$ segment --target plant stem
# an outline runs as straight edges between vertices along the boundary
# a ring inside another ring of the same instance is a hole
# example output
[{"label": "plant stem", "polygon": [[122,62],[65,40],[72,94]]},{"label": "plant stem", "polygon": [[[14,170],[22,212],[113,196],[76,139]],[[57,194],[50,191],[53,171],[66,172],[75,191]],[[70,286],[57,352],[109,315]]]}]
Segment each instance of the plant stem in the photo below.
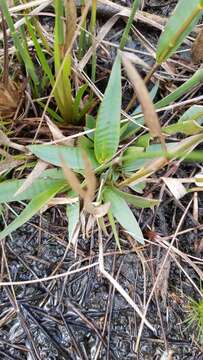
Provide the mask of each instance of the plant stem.
[{"label": "plant stem", "polygon": [[140,4],[140,0],[134,0],[132,7],[130,16],[129,17],[124,31],[121,39],[120,46],[121,47],[119,47],[121,51],[123,50],[128,40],[129,32],[131,28],[135,15],[136,12]]}]

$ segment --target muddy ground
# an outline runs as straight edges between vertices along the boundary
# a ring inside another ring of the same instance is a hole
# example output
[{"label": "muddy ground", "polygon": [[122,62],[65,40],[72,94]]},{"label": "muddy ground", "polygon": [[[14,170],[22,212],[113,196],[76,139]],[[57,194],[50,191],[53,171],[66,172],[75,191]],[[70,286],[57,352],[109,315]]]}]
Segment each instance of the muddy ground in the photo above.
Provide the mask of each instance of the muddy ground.
[{"label": "muddy ground", "polygon": [[[162,356],[165,351],[173,351],[173,360],[203,360],[203,353],[197,338],[196,329],[189,327],[186,321],[188,314],[188,305],[190,298],[199,299],[200,278],[182,254],[189,256],[196,266],[202,269],[201,254],[198,249],[198,245],[203,236],[201,225],[203,212],[203,197],[199,193],[198,198],[199,213],[198,220],[194,217],[193,202],[185,215],[173,245],[182,252],[178,254],[172,251],[161,283],[153,295],[147,311],[147,318],[155,328],[154,332],[144,326],[140,341],[138,352],[135,352],[140,322],[140,318],[122,297],[100,273],[97,266],[56,280],[19,285],[14,287],[4,286],[0,293],[0,360],[33,360],[96,359],[107,360],[120,359],[159,360],[170,359]],[[179,201],[175,200],[168,191],[164,189],[161,205],[155,210],[134,211],[146,236],[146,244],[143,248],[133,247],[121,230],[122,252],[117,251],[114,238],[111,233],[104,240],[105,268],[130,295],[138,306],[143,309],[149,297],[159,269],[168,248],[164,240],[170,242],[193,195],[189,194]],[[80,237],[77,248],[77,255],[72,247],[63,258],[67,245],[67,223],[64,207],[58,207],[47,211],[16,231],[4,243],[4,248],[12,281],[24,281],[49,277],[60,262],[58,274],[66,272],[69,268],[78,269],[98,261],[98,241],[96,231],[88,238]],[[168,16],[175,4],[175,1],[164,1],[147,0],[144,10],[164,16]],[[199,165],[189,163],[178,165],[174,170],[175,176],[184,178],[190,176],[199,170]],[[21,204],[12,204],[12,208],[7,208],[5,221],[9,222],[23,209]],[[158,198],[162,189],[162,182],[146,188],[143,195],[150,194]],[[118,34],[124,24],[120,21],[108,35],[109,42],[114,36],[114,43],[119,42]],[[159,33],[150,31],[138,24],[139,31],[143,31],[147,38],[156,44]],[[142,45],[132,36],[127,46],[142,51]],[[114,48],[109,47],[109,52],[113,61],[115,54]],[[1,273],[3,281],[9,281],[9,275]],[[168,112],[162,115],[162,121],[173,114]],[[156,176],[164,176],[169,169],[165,169]],[[144,57],[145,62],[151,62],[150,58]]]}]

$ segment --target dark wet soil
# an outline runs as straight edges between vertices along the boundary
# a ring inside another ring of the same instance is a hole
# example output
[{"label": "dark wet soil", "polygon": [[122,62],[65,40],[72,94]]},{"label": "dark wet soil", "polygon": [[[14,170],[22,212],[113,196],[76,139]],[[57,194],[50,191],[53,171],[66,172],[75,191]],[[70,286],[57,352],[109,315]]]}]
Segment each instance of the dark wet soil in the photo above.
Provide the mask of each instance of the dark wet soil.
[{"label": "dark wet soil", "polygon": [[[67,235],[67,221],[63,207],[47,210],[43,215],[34,218],[5,241],[1,250],[1,256],[5,252],[12,281],[24,281],[49,277],[61,261],[57,274],[63,273],[71,269],[77,269],[77,273],[55,280],[33,283],[11,287],[5,286],[1,288],[0,297],[0,360],[36,360],[95,359],[108,360],[114,359],[139,360],[164,360],[163,355],[166,350],[174,351],[173,360],[203,360],[203,353],[197,340],[196,329],[187,326],[188,304],[190,298],[198,300],[199,296],[196,287],[200,288],[200,278],[191,266],[180,256],[171,252],[168,278],[165,279],[168,287],[164,295],[154,294],[148,308],[147,318],[155,328],[155,333],[144,326],[138,352],[135,352],[140,323],[140,319],[130,306],[101,274],[97,265],[85,271],[78,271],[82,267],[98,261],[98,242],[96,230],[90,238],[81,237],[78,242],[77,253],[71,248],[63,259],[68,242]],[[133,247],[121,231],[122,244],[122,253],[117,252],[114,238],[109,233],[109,238],[103,239],[105,262],[105,268],[130,295],[142,310],[149,297],[166,250],[160,241],[174,234],[186,208],[193,195],[188,195],[179,201],[174,200],[169,193],[165,190],[160,207],[154,210],[134,211],[146,236],[145,248]],[[203,213],[203,199],[200,194],[198,198],[199,220],[194,220],[192,204],[187,213],[179,231],[196,228],[178,236],[174,243],[177,248],[189,256],[200,257],[196,245],[203,237],[203,230],[199,230]],[[165,0],[161,1],[147,0],[144,10],[167,16],[171,12],[175,2]],[[194,163],[180,166],[175,176],[187,177],[197,170]],[[150,192],[155,197],[159,196],[161,187],[153,184],[152,188],[146,188],[144,195]],[[1,263],[1,281],[8,281],[9,277],[6,264]],[[133,38],[129,42],[128,47],[142,50],[140,43]],[[11,211],[7,210],[6,221],[10,222],[14,216]],[[21,209],[21,205],[15,204],[11,207],[17,214]],[[109,36],[114,35],[115,42],[119,42],[115,28]],[[193,259],[194,263],[202,270],[200,261]],[[159,34],[154,32],[155,43]],[[153,32],[147,35],[153,40]],[[159,174],[164,177],[166,169]],[[160,243],[155,239],[159,234]],[[110,56],[114,58],[113,49]],[[150,61],[145,57],[145,61]]]}]

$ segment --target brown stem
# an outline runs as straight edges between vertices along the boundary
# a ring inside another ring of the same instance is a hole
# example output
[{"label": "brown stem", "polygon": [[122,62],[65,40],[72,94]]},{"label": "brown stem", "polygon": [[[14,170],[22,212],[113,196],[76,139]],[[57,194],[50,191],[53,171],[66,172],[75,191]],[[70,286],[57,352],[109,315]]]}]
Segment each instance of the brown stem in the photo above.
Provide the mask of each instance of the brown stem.
[{"label": "brown stem", "polygon": [[[144,79],[145,84],[147,84],[159,66],[159,64],[155,63]],[[133,96],[126,108],[125,111],[127,114],[129,111],[135,103],[137,99],[137,96],[135,92],[134,92]]]}]

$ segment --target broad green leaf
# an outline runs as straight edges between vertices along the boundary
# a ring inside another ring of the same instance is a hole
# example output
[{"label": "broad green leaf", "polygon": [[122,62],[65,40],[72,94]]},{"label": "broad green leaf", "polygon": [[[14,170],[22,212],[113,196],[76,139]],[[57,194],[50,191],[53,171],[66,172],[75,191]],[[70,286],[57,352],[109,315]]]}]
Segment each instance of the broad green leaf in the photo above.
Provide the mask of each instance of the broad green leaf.
[{"label": "broad green leaf", "polygon": [[80,204],[79,201],[77,202],[72,204],[68,204],[66,208],[66,213],[68,220],[68,238],[70,243],[74,244],[76,240],[75,236],[77,228],[79,221],[80,208]]},{"label": "broad green leaf", "polygon": [[1,240],[10,234],[21,226],[28,221],[45,205],[59,192],[64,189],[64,182],[60,183],[57,183],[53,184],[44,191],[39,194],[33,198],[30,202],[15,220],[8,225],[4,230],[0,232],[0,240]]},{"label": "broad green leaf", "polygon": [[120,55],[117,55],[115,62],[113,66],[107,87],[101,104],[99,110],[96,123],[96,128],[94,138],[94,142],[95,154],[98,162],[101,164],[111,159],[115,154],[119,145],[120,127],[121,100],[122,95],[121,86],[121,62]]},{"label": "broad green leaf", "polygon": [[[61,160],[63,159],[66,164],[75,171],[84,170],[84,163],[81,149],[76,147],[72,147],[61,145],[31,145],[27,147],[34,155],[43,160],[56,166],[57,166],[61,167],[62,165]],[[94,151],[90,148],[87,152],[87,154],[90,160],[93,167],[94,168],[98,167],[99,165],[96,160],[94,155]]]},{"label": "broad green leaf", "polygon": [[[143,191],[146,185],[146,183],[144,182],[139,182],[138,184],[130,185],[129,186],[130,189],[140,194],[143,194]],[[130,173],[129,176],[131,175]]]},{"label": "broad green leaf", "polygon": [[31,199],[42,192],[46,190],[47,188],[56,183],[60,184],[63,180],[64,181],[64,185],[68,183],[65,180],[64,175],[61,169],[48,169],[43,172],[39,177],[28,189],[17,196],[14,196],[17,190],[21,187],[25,180],[26,179],[21,179],[5,180],[0,183],[0,203],[16,201],[30,200]]},{"label": "broad green leaf", "polygon": [[150,208],[159,204],[159,200],[146,198],[130,194],[119,190],[114,187],[112,187],[112,191],[113,191],[121,197],[128,203],[138,208]]},{"label": "broad green leaf", "polygon": [[197,86],[203,82],[203,69],[199,69],[195,74],[184,83],[171,93],[156,103],[155,104],[155,108],[158,109],[170,105],[185,94],[187,94],[190,90],[196,86]]},{"label": "broad green leaf", "polygon": [[163,128],[163,132],[164,132],[171,135],[176,133],[179,132],[183,133],[187,135],[191,135],[202,132],[203,131],[203,127],[199,126],[203,123],[203,106],[198,105],[194,105],[185,112],[181,117],[178,122]]},{"label": "broad green leaf", "polygon": [[[132,146],[127,149],[124,153],[123,156],[122,169],[126,172],[130,172],[136,170],[137,170],[143,167],[148,163],[150,159],[153,159],[153,157],[157,157],[162,155],[162,149],[161,144],[151,144],[153,145],[149,145],[144,152],[144,148],[140,147]],[[173,148],[177,143],[167,143],[167,148],[170,152]]]},{"label": "broad green leaf", "polygon": [[111,206],[110,209],[112,213],[112,214],[120,224],[134,239],[142,244],[144,243],[144,238],[142,232],[136,219],[131,210],[124,199],[119,195],[110,187],[106,186],[104,189],[103,193],[103,197],[105,202],[110,202]]},{"label": "broad green leaf", "polygon": [[144,165],[145,159],[140,159],[139,154],[143,152],[144,152],[144,148],[140,147],[131,146],[124,152],[123,156],[122,167],[122,171],[127,172],[137,170],[141,168]]},{"label": "broad green leaf", "polygon": [[203,0],[180,0],[177,5],[172,15],[169,19],[164,31],[159,39],[156,56],[157,63],[160,64],[164,62],[168,58],[172,55],[181,44],[185,38],[192,30],[197,23],[200,18],[202,14],[203,6]]}]

